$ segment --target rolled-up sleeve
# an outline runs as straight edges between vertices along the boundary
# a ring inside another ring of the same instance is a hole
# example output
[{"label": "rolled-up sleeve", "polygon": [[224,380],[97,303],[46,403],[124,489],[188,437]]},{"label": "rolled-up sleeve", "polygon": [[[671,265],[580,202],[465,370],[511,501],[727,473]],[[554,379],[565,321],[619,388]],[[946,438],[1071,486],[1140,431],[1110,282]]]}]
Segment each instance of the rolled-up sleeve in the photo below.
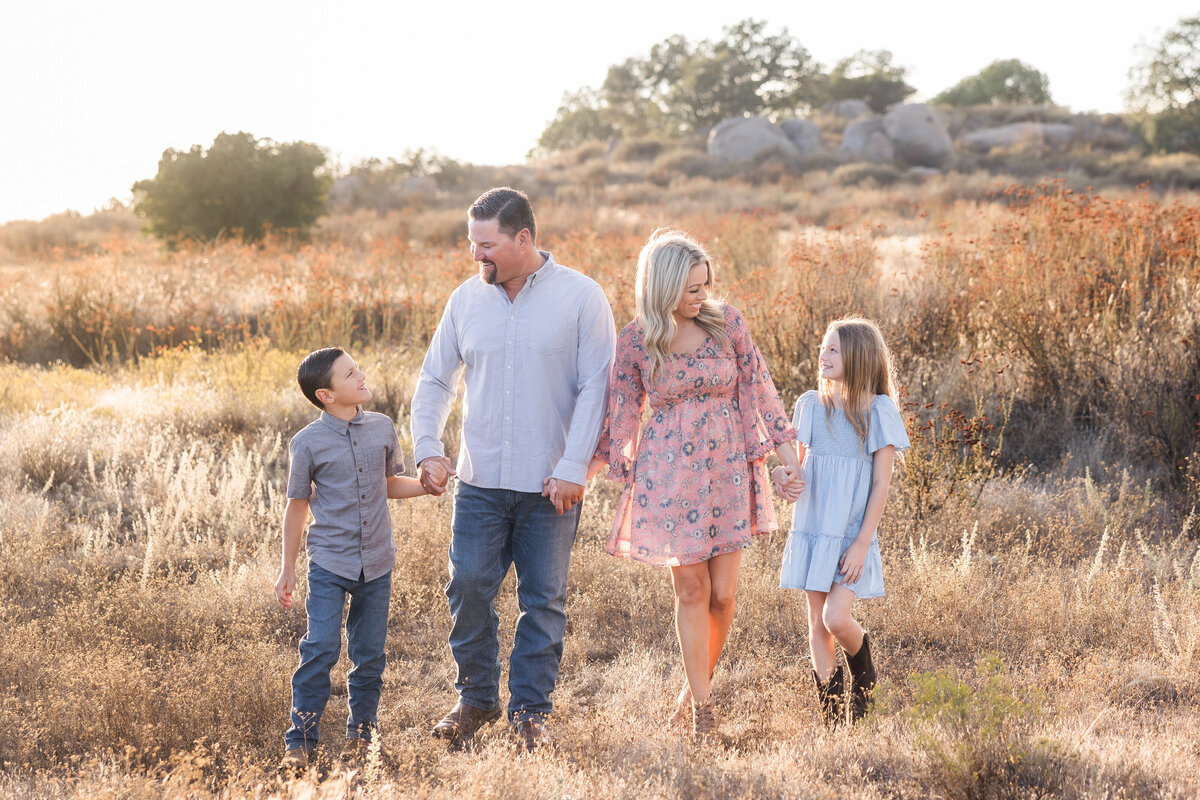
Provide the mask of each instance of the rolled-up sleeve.
[{"label": "rolled-up sleeve", "polygon": [[445,450],[441,437],[456,394],[456,388],[464,367],[458,345],[458,337],[454,327],[454,315],[455,295],[452,295],[446,305],[423,362],[411,406],[410,427],[414,445],[414,462],[418,465],[427,458],[445,455]]},{"label": "rolled-up sleeve", "polygon": [[579,484],[585,483],[587,469],[598,442],[607,404],[607,392],[616,339],[615,326],[611,308],[599,284],[592,284],[587,297],[580,310],[577,340],[576,366],[578,378],[578,393],[563,453],[552,473],[552,477]]}]

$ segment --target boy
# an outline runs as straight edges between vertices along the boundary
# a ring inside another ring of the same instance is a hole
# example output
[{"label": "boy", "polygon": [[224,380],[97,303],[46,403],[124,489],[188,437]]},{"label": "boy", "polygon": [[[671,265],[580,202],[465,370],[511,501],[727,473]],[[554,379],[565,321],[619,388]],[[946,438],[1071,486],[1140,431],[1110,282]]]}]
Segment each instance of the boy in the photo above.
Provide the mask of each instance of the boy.
[{"label": "boy", "polygon": [[405,465],[392,420],[384,414],[363,411],[360,404],[372,397],[363,372],[340,347],[315,350],[301,361],[296,376],[303,394],[323,413],[291,439],[287,505],[283,520],[282,567],[274,587],[277,600],[285,609],[291,607],[296,580],[295,562],[310,508],[314,517],[305,542],[309,559],[306,633],[299,643],[300,663],[292,678],[291,726],[285,734],[284,768],[303,769],[309,765],[318,742],[320,718],[331,693],[330,672],[340,656],[342,614],[347,594],[351,598],[345,626],[352,666],[347,675],[349,715],[343,758],[362,759],[376,725],[385,659],[385,642],[395,550],[386,499],[415,497],[427,493],[417,479],[399,476]]}]

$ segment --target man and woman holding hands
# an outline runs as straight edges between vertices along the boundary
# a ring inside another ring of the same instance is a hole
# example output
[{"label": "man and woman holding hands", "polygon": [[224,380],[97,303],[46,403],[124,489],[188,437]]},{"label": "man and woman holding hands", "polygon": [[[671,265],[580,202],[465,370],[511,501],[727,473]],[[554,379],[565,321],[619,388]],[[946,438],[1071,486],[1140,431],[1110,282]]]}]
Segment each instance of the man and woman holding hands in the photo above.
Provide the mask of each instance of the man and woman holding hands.
[{"label": "man and woman holding hands", "polygon": [[[845,320],[843,346],[833,325],[823,344],[819,404],[823,403],[834,449],[854,450],[870,464],[888,456],[868,477],[869,497],[835,498],[837,531],[829,530],[830,508],[808,502],[813,482],[802,453],[814,441],[813,402],[790,422],[740,311],[711,299],[713,262],[698,243],[677,231],[656,231],[640,253],[636,282],[636,317],[616,333],[610,306],[600,285],[537,248],[535,215],[525,194],[500,187],[481,195],[468,211],[468,236],[479,273],[452,292],[426,355],[410,410],[419,488],[391,489],[403,458],[378,458],[392,497],[453,493],[448,596],[458,701],[431,732],[457,749],[504,713],[520,748],[533,751],[543,740],[562,653],[568,566],[586,481],[607,463],[610,477],[625,484],[605,549],[612,555],[670,567],[685,680],[671,721],[705,738],[718,732],[709,682],[732,623],[741,551],[776,526],[764,462],[773,451],[782,463],[773,476],[781,497],[799,502],[784,564],[784,584],[808,590],[816,683],[827,723],[835,724],[843,707],[833,699],[832,636],[864,664],[850,694],[864,710],[874,678],[866,637],[848,615],[858,585],[869,578],[883,592],[875,533],[895,449],[908,446],[892,397],[891,366],[881,337],[859,336],[860,328],[879,330],[866,320]],[[304,685],[309,622],[293,687],[293,725],[286,740],[292,767],[308,763],[321,709],[296,707],[315,693]],[[500,702],[498,620],[493,601],[510,566],[516,569],[519,609],[510,661],[507,709]],[[461,379],[466,379],[460,450],[455,464],[445,455],[441,437]],[[352,712],[347,746],[361,748],[376,724],[374,713]],[[322,481],[310,471],[289,481],[297,496],[322,495]],[[284,544],[284,572],[297,552]],[[826,352],[839,369],[826,372]],[[362,534],[347,525],[347,542]],[[347,433],[347,454],[358,446]]]}]

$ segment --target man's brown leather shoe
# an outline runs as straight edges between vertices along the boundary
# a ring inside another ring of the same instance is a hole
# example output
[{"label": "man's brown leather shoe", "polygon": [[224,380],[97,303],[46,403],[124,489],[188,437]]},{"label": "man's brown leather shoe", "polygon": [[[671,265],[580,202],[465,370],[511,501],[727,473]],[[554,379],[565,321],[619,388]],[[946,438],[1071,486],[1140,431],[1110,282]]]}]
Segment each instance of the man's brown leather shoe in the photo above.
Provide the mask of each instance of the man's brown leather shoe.
[{"label": "man's brown leather shoe", "polygon": [[304,748],[294,748],[286,751],[285,755],[280,763],[280,767],[286,771],[290,771],[301,772],[307,769],[314,758],[314,751]]},{"label": "man's brown leather shoe", "polygon": [[341,754],[341,761],[349,766],[360,767],[365,764],[369,756],[370,742],[362,738],[356,737],[345,739],[345,742]]},{"label": "man's brown leather shoe", "polygon": [[501,708],[499,704],[490,709],[479,709],[460,700],[454,707],[431,731],[432,737],[450,740],[451,747],[457,749],[465,745],[482,726],[495,722],[501,715]]},{"label": "man's brown leather shoe", "polygon": [[546,740],[545,727],[545,720],[541,717],[533,716],[516,722],[513,731],[518,749],[527,752],[532,752],[544,744]]}]

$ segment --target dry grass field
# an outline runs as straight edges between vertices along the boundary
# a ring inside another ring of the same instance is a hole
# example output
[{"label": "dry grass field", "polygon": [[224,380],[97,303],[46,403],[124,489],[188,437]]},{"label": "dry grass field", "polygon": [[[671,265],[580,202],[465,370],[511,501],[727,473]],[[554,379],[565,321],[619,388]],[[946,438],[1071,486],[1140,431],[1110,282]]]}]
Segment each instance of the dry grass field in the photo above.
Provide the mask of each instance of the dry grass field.
[{"label": "dry grass field", "polygon": [[[364,770],[348,775],[328,752],[320,772],[290,781],[276,772],[304,607],[285,612],[273,602],[288,438],[314,415],[294,385],[295,363],[313,346],[345,344],[367,371],[377,410],[393,415],[409,455],[407,412],[421,355],[449,290],[473,272],[462,238],[466,197],[396,212],[334,216],[310,243],[222,244],[169,251],[141,238],[127,221],[89,231],[70,247],[0,253],[0,795],[25,798],[918,798],[1192,798],[1200,795],[1200,257],[1200,206],[1193,197],[1069,190],[1057,183],[1019,189],[962,176],[886,186],[813,185],[808,176],[763,186],[698,178],[660,185],[580,186],[534,196],[543,246],[605,285],[619,326],[632,316],[635,253],[654,226],[674,223],[711,244],[719,259],[718,288],[745,312],[788,405],[813,382],[815,351],[827,320],[852,311],[880,320],[895,350],[914,447],[898,470],[881,532],[888,597],[858,604],[883,677],[878,708],[858,729],[825,732],[815,711],[802,598],[776,587],[783,533],[762,537],[744,557],[737,620],[714,684],[727,741],[699,746],[663,728],[682,675],[671,625],[672,596],[665,571],[610,559],[601,549],[618,492],[601,476],[590,488],[573,557],[568,636],[548,749],[518,757],[498,726],[471,753],[450,754],[426,732],[454,700],[444,595],[451,503],[429,497],[392,505],[398,553],[381,718],[383,747]],[[344,670],[324,721],[323,740],[336,743],[345,708]],[[515,607],[511,582],[501,594],[502,638],[510,641]]]}]

